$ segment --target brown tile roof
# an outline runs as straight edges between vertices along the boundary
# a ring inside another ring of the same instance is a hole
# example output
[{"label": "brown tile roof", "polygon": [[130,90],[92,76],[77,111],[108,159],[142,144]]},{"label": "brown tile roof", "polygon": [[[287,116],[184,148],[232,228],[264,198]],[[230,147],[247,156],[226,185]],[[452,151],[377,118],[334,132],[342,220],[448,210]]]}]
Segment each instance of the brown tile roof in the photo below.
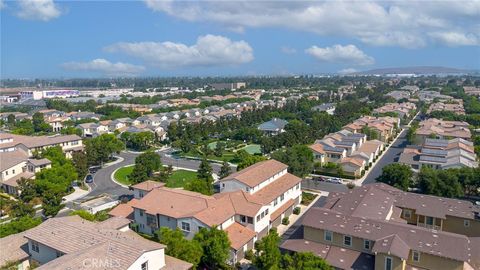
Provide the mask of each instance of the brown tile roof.
[{"label": "brown tile roof", "polygon": [[260,190],[251,195],[252,201],[261,204],[265,205],[271,203],[274,199],[278,197],[285,192],[296,185],[301,182],[302,179],[294,175],[287,173]]},{"label": "brown tile roof", "polygon": [[137,199],[132,199],[132,200],[126,203],[122,203],[117,205],[116,207],[111,210],[110,210],[108,214],[113,217],[123,217],[132,220],[134,220],[134,210],[132,206],[132,205],[136,203]]},{"label": "brown tile roof", "polygon": [[346,157],[342,159],[341,159],[340,163],[345,164],[343,163],[348,163],[353,164],[359,167],[365,166],[364,165],[365,161],[362,159],[354,157]]},{"label": "brown tile roof", "polygon": [[278,161],[272,159],[270,160],[262,161],[257,163],[242,170],[234,173],[221,180],[223,181],[236,180],[249,186],[250,187],[254,187],[258,185],[278,173],[288,168],[288,166]]},{"label": "brown tile roof", "polygon": [[36,175],[35,174],[27,171],[28,172],[23,172],[7,180],[2,182],[2,184],[14,187],[17,187],[18,185],[18,181],[23,178],[28,179],[29,179]]},{"label": "brown tile roof", "polygon": [[369,154],[375,153],[380,147],[383,143],[379,141],[375,140],[376,141],[368,141],[363,144],[362,145],[357,151],[362,152]]},{"label": "brown tile roof", "polygon": [[213,195],[217,198],[228,197],[231,202],[236,213],[242,215],[253,217],[259,212],[263,204],[258,203],[254,202],[251,195],[242,190],[239,191],[220,193]]},{"label": "brown tile roof", "polygon": [[339,269],[374,269],[375,261],[375,256],[348,249],[338,247],[314,242],[302,239],[288,239],[280,246],[281,249],[299,252],[313,252],[315,255],[324,259],[331,265]]},{"label": "brown tile roof", "polygon": [[64,253],[65,255],[41,266],[39,269],[85,269],[90,266],[84,264],[86,259],[96,259],[104,261],[115,261],[115,269],[127,269],[145,252],[166,248],[164,245],[154,242],[145,239],[133,232],[122,232],[115,230],[101,228],[95,223],[84,220],[77,216],[69,216],[60,218],[52,218],[25,233],[25,237]]},{"label": "brown tile roof", "polygon": [[242,247],[256,236],[256,233],[252,230],[236,222],[232,224],[227,228],[225,230],[229,238],[230,242],[232,248],[236,250],[240,250]]},{"label": "brown tile roof", "polygon": [[106,220],[99,223],[97,225],[98,228],[106,229],[110,229],[117,230],[122,228],[130,224],[131,222],[132,221],[124,217],[111,217]]},{"label": "brown tile roof", "polygon": [[165,256],[165,263],[166,265],[160,270],[187,270],[192,269],[193,265],[192,264],[173,257],[166,255]]},{"label": "brown tile roof", "polygon": [[0,245],[1,249],[0,256],[0,268],[6,264],[10,262],[15,262],[25,260],[29,258],[28,249],[28,240],[24,237],[24,233],[19,233],[17,234],[10,235],[6,237],[0,238]]},{"label": "brown tile roof", "polygon": [[13,140],[12,142],[2,143],[0,144],[0,148],[6,148],[15,146],[19,144],[23,144],[28,148],[40,147],[68,142],[82,140],[78,135],[64,135],[42,136],[31,136],[19,135],[7,133],[0,133],[0,139],[12,138]]},{"label": "brown tile roof", "polygon": [[215,200],[213,197],[207,196],[194,192],[182,190],[165,188],[158,188],[151,191],[140,200],[132,202],[132,207],[142,209],[151,214],[160,214],[175,218],[190,217],[204,210],[208,207],[210,202]]},{"label": "brown tile roof", "polygon": [[376,241],[392,235],[396,235],[406,243],[410,249],[416,250],[436,256],[444,257],[460,261],[467,261],[471,259],[472,255],[469,251],[470,245],[467,237],[461,235],[449,233],[441,231],[434,231],[420,227],[413,227],[407,224],[369,219],[345,215],[339,212],[327,209],[313,207],[305,215],[303,221],[303,225],[309,227],[332,231],[340,234],[351,235],[355,237]]},{"label": "brown tile roof", "polygon": [[[20,163],[25,162],[27,161],[28,157],[28,156],[25,152],[21,150],[17,150],[17,151],[4,152],[0,152],[0,171],[3,171],[8,169]],[[1,143],[0,146],[1,148]]]},{"label": "brown tile roof", "polygon": [[142,182],[131,186],[133,188],[146,191],[150,191],[155,188],[165,186],[165,183],[149,180]]},{"label": "brown tile roof", "polygon": [[196,218],[205,224],[209,226],[219,225],[231,218],[235,216],[235,210],[231,202],[228,197],[226,197],[213,200],[209,201],[207,208],[195,214],[194,217]]},{"label": "brown tile roof", "polygon": [[309,148],[318,153],[322,153],[321,154],[325,153],[324,148],[323,150],[323,145],[321,144],[315,143],[317,144],[309,145]]},{"label": "brown tile roof", "polygon": [[393,235],[387,236],[383,238],[376,240],[374,245],[372,248],[372,252],[378,253],[391,254],[405,260],[408,259],[410,248],[398,235],[394,234]]},{"label": "brown tile roof", "polygon": [[278,209],[271,213],[270,217],[270,221],[274,221],[276,219],[281,216],[281,214],[285,212],[288,208],[292,207],[295,203],[295,200],[291,199],[286,202],[280,207]]}]

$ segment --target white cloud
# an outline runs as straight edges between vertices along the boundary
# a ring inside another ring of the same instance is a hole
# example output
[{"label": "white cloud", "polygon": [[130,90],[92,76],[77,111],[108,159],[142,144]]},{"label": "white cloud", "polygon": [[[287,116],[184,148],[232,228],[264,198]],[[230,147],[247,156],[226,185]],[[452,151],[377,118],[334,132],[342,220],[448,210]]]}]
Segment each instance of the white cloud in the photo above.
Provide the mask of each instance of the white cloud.
[{"label": "white cloud", "polygon": [[83,71],[99,72],[104,74],[113,76],[116,75],[120,75],[124,76],[133,75],[140,73],[146,69],[142,66],[134,65],[126,63],[119,62],[115,63],[111,63],[111,62],[105,59],[95,59],[88,62],[70,62],[62,64],[63,68],[68,70]]},{"label": "white cloud", "polygon": [[369,56],[359,49],[354,45],[347,45],[343,46],[338,44],[330,47],[320,48],[322,47],[313,46],[305,50],[306,53],[311,55],[320,61],[327,62],[348,64],[355,65],[370,65],[374,63],[374,58]]},{"label": "white cloud", "polygon": [[18,3],[20,9],[17,14],[17,16],[23,19],[31,20],[35,20],[48,21],[55,18],[59,17],[61,15],[61,11],[53,1],[54,0],[19,0]]},{"label": "white cloud", "polygon": [[198,66],[214,66],[235,65],[249,62],[254,59],[253,50],[247,42],[243,41],[234,41],[222,36],[207,35],[199,37],[194,45],[189,46],[185,44],[172,42],[168,41],[164,42],[138,42],[130,43],[122,42],[111,45],[104,49],[109,52],[121,52],[142,59],[152,65],[164,68],[191,67]]},{"label": "white cloud", "polygon": [[283,46],[280,48],[281,52],[282,52],[286,54],[294,54],[298,51],[294,48],[292,48],[287,46]]},{"label": "white cloud", "polygon": [[429,34],[431,37],[449,46],[471,46],[480,45],[480,38],[476,36],[473,34],[469,34],[458,32],[437,32]]},{"label": "white cloud", "polygon": [[398,0],[390,1],[370,0],[358,1],[344,0],[332,1],[328,0],[320,1],[262,1],[242,0],[232,1],[212,0],[188,1],[162,0],[144,0],[149,9],[191,22],[211,22],[216,23],[228,29],[243,29],[265,27],[280,27],[302,31],[312,32],[325,36],[341,36],[352,37],[370,45],[383,46],[399,46],[409,48],[424,47],[431,43],[436,42],[449,45],[449,41],[444,39],[432,38],[430,34],[436,32],[444,32],[475,33],[476,38],[480,38],[480,33],[474,30],[479,28],[480,6],[480,0],[464,1],[451,0],[435,1],[424,1],[420,0],[402,1]]},{"label": "white cloud", "polygon": [[347,75],[345,74],[350,74],[358,72],[358,70],[353,68],[348,68],[340,70],[337,72],[340,74]]}]

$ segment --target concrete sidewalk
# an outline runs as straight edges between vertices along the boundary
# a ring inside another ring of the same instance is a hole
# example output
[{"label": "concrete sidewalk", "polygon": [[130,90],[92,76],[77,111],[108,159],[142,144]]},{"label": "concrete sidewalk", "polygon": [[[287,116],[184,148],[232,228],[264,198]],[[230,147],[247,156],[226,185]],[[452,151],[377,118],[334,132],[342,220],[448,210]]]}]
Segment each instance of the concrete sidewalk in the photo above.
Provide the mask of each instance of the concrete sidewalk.
[{"label": "concrete sidewalk", "polygon": [[74,188],[74,192],[70,194],[63,197],[63,201],[64,203],[79,199],[85,196],[89,193],[89,190],[84,190],[78,187],[72,187]]}]

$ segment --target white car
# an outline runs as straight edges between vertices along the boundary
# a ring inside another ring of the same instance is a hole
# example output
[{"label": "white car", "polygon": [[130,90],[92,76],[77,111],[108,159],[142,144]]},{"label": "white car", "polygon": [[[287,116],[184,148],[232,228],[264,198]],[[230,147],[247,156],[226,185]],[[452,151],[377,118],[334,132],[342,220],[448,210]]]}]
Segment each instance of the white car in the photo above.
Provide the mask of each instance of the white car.
[{"label": "white car", "polygon": [[326,180],[328,181],[327,182],[338,184],[342,184],[343,183],[341,179],[339,178],[330,178]]}]

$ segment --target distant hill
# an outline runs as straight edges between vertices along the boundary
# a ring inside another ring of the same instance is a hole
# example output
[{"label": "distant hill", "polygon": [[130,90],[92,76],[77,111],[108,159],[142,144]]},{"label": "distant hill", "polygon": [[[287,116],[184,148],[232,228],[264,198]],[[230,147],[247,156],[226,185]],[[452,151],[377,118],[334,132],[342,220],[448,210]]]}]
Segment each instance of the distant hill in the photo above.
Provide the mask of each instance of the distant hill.
[{"label": "distant hill", "polygon": [[467,73],[471,73],[473,70],[466,70],[454,68],[437,66],[416,66],[412,67],[403,67],[383,68],[368,70],[355,73],[355,74],[368,75],[375,75],[396,74],[444,74]]}]

